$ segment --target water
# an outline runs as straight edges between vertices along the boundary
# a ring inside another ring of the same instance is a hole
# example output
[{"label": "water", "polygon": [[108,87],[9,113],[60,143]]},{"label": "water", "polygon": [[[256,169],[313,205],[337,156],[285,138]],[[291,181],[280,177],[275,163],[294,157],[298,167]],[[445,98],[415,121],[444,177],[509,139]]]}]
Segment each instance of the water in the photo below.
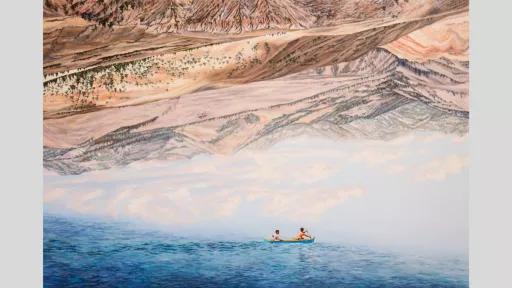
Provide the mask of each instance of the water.
[{"label": "water", "polygon": [[275,245],[256,240],[218,241],[179,238],[163,232],[134,229],[119,223],[94,221],[46,215],[44,221],[44,287],[51,287],[468,287],[467,260],[463,259],[440,257],[421,257],[382,252],[360,247],[323,243]]}]

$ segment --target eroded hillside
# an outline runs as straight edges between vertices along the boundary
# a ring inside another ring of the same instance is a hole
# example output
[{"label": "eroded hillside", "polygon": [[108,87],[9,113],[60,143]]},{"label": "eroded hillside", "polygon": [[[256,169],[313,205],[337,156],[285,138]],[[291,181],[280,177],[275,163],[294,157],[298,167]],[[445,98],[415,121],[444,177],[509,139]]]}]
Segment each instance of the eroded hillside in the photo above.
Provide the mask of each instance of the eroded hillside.
[{"label": "eroded hillside", "polygon": [[[88,171],[127,165],[135,161],[184,159],[200,154],[229,154],[244,149],[263,149],[283,139],[304,134],[337,138],[391,139],[418,130],[463,135],[468,132],[469,103],[468,90],[468,48],[467,1],[286,1],[213,1],[209,6],[203,1],[169,1],[170,7],[159,0],[149,1],[147,6],[122,4],[131,1],[104,2],[105,8],[95,1],[54,1],[45,8],[45,43],[44,124],[44,167],[62,174],[78,174]],[[195,19],[188,14],[192,8],[209,15]],[[242,4],[248,6],[240,11],[249,15],[245,18],[231,13]],[[132,20],[135,13],[148,21]],[[99,24],[99,19],[108,19],[107,25]],[[350,17],[339,16],[351,12]]]},{"label": "eroded hillside", "polygon": [[409,21],[401,20],[394,20],[388,23],[378,23],[368,22],[346,25],[288,32],[275,32],[249,38],[233,40],[178,52],[167,53],[138,60],[72,71],[62,75],[48,76],[44,86],[44,118],[54,118],[106,108],[140,104],[163,99],[175,97],[201,89],[219,87],[275,78],[313,68],[355,59],[380,45],[385,45],[411,32],[458,12],[449,13],[414,19]]},{"label": "eroded hillside", "polygon": [[[66,174],[73,174],[127,164],[137,160],[189,158],[201,153],[230,153],[249,147],[265,147],[280,139],[303,133],[314,133],[336,138],[357,137],[376,139],[391,139],[413,130],[436,131],[461,135],[467,132],[468,105],[467,100],[468,63],[445,59],[432,60],[424,63],[412,62],[398,57],[379,47],[356,60],[309,70],[278,79],[189,94],[176,98],[142,105],[100,111],[45,121],[45,142],[48,146],[61,148],[46,148],[45,167]],[[116,119],[109,123],[107,119]]]}]

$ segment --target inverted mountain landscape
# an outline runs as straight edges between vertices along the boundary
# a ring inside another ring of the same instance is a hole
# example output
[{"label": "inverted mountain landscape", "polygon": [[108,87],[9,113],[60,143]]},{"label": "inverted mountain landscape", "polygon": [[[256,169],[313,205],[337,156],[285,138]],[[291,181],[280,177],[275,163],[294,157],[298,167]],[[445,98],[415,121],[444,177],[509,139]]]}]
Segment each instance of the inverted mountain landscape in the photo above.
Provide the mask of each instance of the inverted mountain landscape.
[{"label": "inverted mountain landscape", "polygon": [[468,86],[468,1],[444,0],[420,1],[383,0],[345,1],[313,0],[222,0],[204,1],[178,0],[127,1],[45,0],[44,9],[44,167],[60,174],[75,174],[127,165],[136,161],[187,159],[199,154],[230,154],[245,149],[264,149],[286,138],[307,134],[343,140],[353,138],[390,140],[413,131],[430,131],[460,135],[468,134],[469,103]]}]

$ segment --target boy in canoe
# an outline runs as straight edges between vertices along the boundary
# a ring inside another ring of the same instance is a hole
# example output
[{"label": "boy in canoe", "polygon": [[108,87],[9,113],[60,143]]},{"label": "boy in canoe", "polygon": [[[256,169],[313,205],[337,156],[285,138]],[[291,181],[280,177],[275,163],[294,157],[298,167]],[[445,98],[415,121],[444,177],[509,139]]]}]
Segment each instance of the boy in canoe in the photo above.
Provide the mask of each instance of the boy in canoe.
[{"label": "boy in canoe", "polygon": [[272,236],[272,240],[275,241],[282,241],[282,239],[280,237],[280,232],[279,230],[275,230],[275,232]]},{"label": "boy in canoe", "polygon": [[303,227],[301,227],[299,232],[296,236],[295,238],[296,240],[300,240],[311,239],[311,237]]}]

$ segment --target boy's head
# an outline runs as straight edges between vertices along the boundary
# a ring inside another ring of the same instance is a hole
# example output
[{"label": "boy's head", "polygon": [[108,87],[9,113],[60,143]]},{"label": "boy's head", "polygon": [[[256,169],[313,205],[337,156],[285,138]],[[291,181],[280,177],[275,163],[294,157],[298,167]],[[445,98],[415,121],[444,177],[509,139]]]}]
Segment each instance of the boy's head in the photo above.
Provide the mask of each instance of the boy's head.
[{"label": "boy's head", "polygon": [[300,232],[304,232],[304,228],[302,226],[300,229]]},{"label": "boy's head", "polygon": [[275,230],[275,233],[278,234],[279,234],[279,230]]}]

